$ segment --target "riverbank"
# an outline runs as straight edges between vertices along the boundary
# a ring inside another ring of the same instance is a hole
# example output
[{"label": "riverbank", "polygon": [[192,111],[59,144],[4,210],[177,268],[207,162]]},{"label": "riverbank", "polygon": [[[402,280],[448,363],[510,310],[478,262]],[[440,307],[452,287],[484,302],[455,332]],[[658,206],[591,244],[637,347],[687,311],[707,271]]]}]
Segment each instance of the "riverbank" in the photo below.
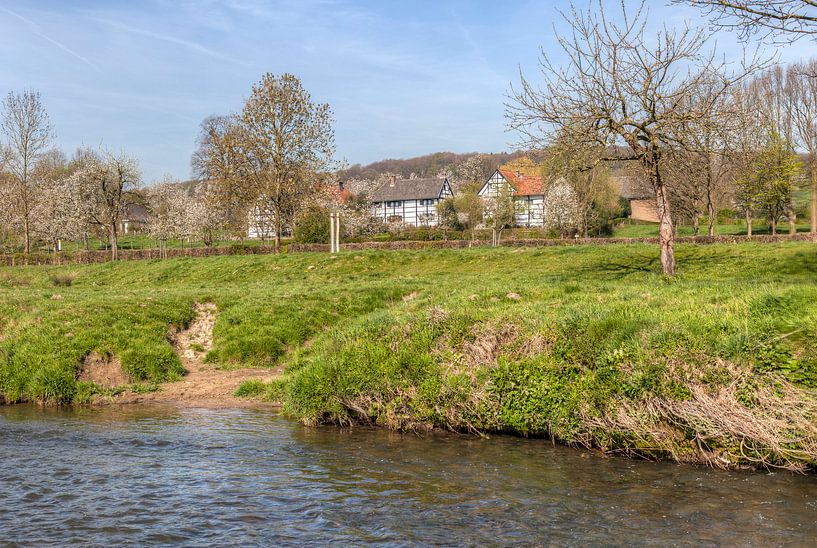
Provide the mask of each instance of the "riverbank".
[{"label": "riverbank", "polygon": [[160,383],[179,380],[184,367],[167,329],[188,329],[196,316],[195,303],[212,303],[216,310],[211,348],[203,353],[202,364],[217,371],[284,368],[282,378],[266,383],[263,374],[241,385],[239,394],[281,402],[286,413],[310,424],[363,422],[403,430],[431,428],[551,437],[567,445],[595,447],[608,452],[729,467],[776,466],[805,471],[817,463],[817,256],[813,243],[679,245],[679,276],[671,281],[661,277],[656,247],[645,244],[540,248],[344,252],[339,256],[304,254],[142,261],[116,264],[0,269],[0,391],[9,401],[84,402],[117,394],[77,375],[90,354],[118,360],[133,392],[154,393]]}]

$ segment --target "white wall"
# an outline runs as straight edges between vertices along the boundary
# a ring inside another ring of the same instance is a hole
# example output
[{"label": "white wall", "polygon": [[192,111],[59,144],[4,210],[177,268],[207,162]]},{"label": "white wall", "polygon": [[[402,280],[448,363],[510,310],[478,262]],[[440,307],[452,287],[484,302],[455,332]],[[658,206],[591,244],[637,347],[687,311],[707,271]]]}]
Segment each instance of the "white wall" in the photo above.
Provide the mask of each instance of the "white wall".
[{"label": "white wall", "polygon": [[[376,217],[388,222],[400,222],[414,226],[438,226],[438,218],[436,206],[440,199],[433,199],[427,200],[425,204],[421,204],[421,200],[404,200],[399,202],[399,205],[386,205],[392,202],[373,203],[372,214]],[[395,219],[400,216],[400,221]]]}]

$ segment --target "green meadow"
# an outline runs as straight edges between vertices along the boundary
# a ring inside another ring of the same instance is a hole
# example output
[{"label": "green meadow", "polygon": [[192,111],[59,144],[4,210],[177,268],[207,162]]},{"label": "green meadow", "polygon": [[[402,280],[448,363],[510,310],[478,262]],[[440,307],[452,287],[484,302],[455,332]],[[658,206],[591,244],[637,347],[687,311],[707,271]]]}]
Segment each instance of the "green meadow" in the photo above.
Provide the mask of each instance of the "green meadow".
[{"label": "green meadow", "polygon": [[116,357],[138,386],[180,379],[183,370],[167,338],[170,325],[184,327],[192,320],[194,302],[215,302],[219,311],[208,361],[220,368],[286,365],[282,378],[269,384],[246,383],[239,393],[281,402],[286,413],[310,424],[375,424],[404,431],[440,428],[477,434],[499,432],[552,438],[559,442],[637,456],[732,466],[812,468],[817,464],[817,252],[813,243],[683,245],[678,247],[679,275],[672,280],[661,276],[657,247],[646,244],[536,248],[344,252],[337,256],[304,253],[120,262],[100,265],[0,268],[0,392],[8,402],[85,403],[105,390],[76,379],[82,359],[92,352]]}]

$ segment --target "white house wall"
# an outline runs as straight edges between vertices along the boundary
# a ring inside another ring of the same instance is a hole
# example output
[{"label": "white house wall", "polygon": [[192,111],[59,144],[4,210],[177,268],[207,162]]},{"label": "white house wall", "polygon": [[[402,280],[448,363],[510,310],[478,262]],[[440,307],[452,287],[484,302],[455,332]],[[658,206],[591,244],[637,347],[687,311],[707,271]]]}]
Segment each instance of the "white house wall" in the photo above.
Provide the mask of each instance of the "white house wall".
[{"label": "white house wall", "polygon": [[545,197],[542,195],[535,195],[531,196],[514,196],[515,214],[515,224],[518,226],[531,227],[541,227],[545,225]]},{"label": "white house wall", "polygon": [[407,200],[397,201],[398,206],[393,202],[382,202],[373,204],[372,212],[374,216],[381,219],[385,222],[402,223],[417,227],[424,226],[438,226],[437,204],[441,199],[431,199],[429,200]]}]

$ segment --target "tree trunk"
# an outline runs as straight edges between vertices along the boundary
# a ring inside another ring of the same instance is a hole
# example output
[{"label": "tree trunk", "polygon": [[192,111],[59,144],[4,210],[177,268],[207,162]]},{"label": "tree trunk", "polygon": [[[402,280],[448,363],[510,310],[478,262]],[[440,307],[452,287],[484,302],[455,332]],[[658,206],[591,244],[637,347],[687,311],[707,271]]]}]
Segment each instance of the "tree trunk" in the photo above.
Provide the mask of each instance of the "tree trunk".
[{"label": "tree trunk", "polygon": [[712,195],[715,178],[713,171],[713,163],[714,159],[712,154],[708,154],[707,159],[707,168],[706,195],[706,205],[708,221],[708,229],[707,234],[711,237],[715,235],[716,212],[714,202]]},{"label": "tree trunk", "polygon": [[24,251],[26,254],[30,253],[31,249],[30,224],[29,220],[27,215],[23,219],[24,225]]},{"label": "tree trunk", "polygon": [[796,214],[792,205],[793,204],[789,204],[787,208],[787,214],[789,233],[791,235],[797,233],[796,224]]},{"label": "tree trunk", "polygon": [[110,228],[110,240],[111,260],[114,261],[118,259],[118,233],[116,223],[113,223]]},{"label": "tree trunk", "polygon": [[747,226],[747,236],[751,237],[752,235],[753,229],[753,225],[752,227],[753,220],[751,211],[748,208],[745,213],[746,222]]},{"label": "tree trunk", "polygon": [[717,219],[717,213],[715,210],[714,202],[711,195],[711,189],[707,189],[707,205],[708,227],[708,236],[713,237],[715,234],[715,226]]},{"label": "tree trunk", "polygon": [[776,220],[772,218],[769,223],[770,228],[771,232],[771,235],[774,236],[777,234],[777,224]]},{"label": "tree trunk", "polygon": [[694,213],[693,218],[693,233],[694,237],[699,235],[700,227],[700,219],[698,215]]},{"label": "tree trunk", "polygon": [[280,252],[281,244],[281,226],[280,215],[276,215],[275,222],[275,235],[274,248],[276,252]]},{"label": "tree trunk", "polygon": [[657,211],[660,223],[659,230],[660,254],[663,273],[667,276],[674,276],[675,272],[674,239],[674,233],[670,204],[656,163],[651,166],[650,174],[656,199]]}]

